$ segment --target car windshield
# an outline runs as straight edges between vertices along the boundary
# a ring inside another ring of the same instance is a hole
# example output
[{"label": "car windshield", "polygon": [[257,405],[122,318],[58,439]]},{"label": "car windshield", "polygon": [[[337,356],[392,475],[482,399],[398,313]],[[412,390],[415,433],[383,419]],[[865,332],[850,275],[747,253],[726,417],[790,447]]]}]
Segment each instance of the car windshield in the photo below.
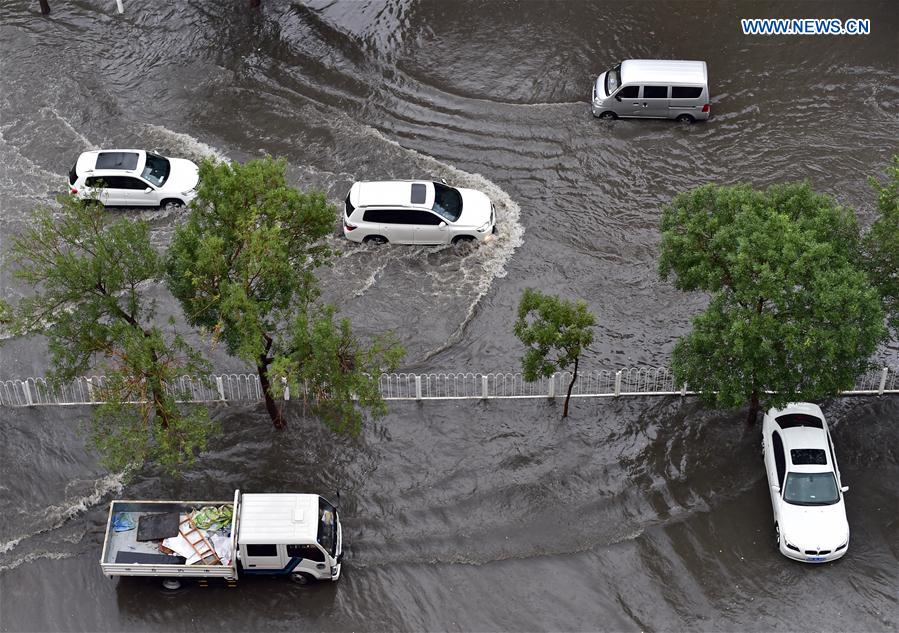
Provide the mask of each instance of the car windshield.
[{"label": "car windshield", "polygon": [[621,66],[620,64],[607,72],[605,82],[606,95],[611,95],[620,85],[620,74]]},{"label": "car windshield", "polygon": [[321,497],[319,500],[319,507],[320,515],[318,529],[318,541],[322,546],[332,557],[336,557],[337,531],[336,509]]},{"label": "car windshield", "polygon": [[462,198],[460,193],[454,188],[438,183],[434,183],[435,189],[435,199],[432,210],[438,214],[449,222],[454,222],[459,219],[462,212]]},{"label": "car windshield", "polygon": [[160,156],[148,152],[146,156],[146,163],[142,172],[142,177],[156,186],[161,187],[168,178],[170,171],[170,164],[168,160]]},{"label": "car windshield", "polygon": [[811,506],[835,504],[840,500],[833,472],[807,473],[796,473],[792,472],[787,475],[784,494],[784,500],[790,504]]}]

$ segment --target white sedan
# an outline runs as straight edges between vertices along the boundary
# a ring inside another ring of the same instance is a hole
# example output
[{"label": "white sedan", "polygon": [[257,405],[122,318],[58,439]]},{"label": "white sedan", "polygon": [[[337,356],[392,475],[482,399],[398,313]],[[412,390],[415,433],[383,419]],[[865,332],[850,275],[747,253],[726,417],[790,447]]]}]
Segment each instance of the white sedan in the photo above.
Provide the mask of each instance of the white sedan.
[{"label": "white sedan", "polygon": [[771,409],[765,414],[763,424],[763,453],[773,510],[778,550],[784,555],[797,561],[816,563],[832,561],[842,557],[847,551],[850,532],[845,510],[843,494],[848,491],[848,486],[842,486],[831,437],[824,417],[819,406],[809,403],[791,403],[781,410]]}]

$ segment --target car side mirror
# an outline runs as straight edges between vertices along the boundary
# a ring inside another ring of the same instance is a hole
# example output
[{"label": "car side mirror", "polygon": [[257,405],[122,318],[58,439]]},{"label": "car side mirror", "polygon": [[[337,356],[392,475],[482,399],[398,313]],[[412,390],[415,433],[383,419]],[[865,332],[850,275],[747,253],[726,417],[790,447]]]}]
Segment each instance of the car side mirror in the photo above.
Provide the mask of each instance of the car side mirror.
[{"label": "car side mirror", "polygon": [[771,489],[777,493],[781,492],[780,491],[780,489],[779,485],[774,484],[776,485],[771,485]]},{"label": "car side mirror", "polygon": [[618,102],[621,102],[622,99],[620,95],[616,95],[615,98]]},{"label": "car side mirror", "polygon": [[441,221],[438,226],[440,229],[445,228],[447,225],[448,224],[444,221]]},{"label": "car side mirror", "polygon": [[151,187],[147,187],[144,191],[144,193],[150,193],[152,192],[152,188]]},{"label": "car side mirror", "polygon": [[842,486],[841,489],[842,492],[845,493],[849,491],[849,487],[848,485],[846,486]]}]

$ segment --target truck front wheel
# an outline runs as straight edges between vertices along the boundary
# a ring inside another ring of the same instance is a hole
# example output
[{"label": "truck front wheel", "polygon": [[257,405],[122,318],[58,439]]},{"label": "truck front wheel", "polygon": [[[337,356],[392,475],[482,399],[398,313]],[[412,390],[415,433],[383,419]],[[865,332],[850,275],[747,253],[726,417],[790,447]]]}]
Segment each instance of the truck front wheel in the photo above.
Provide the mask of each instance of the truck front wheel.
[{"label": "truck front wheel", "polygon": [[307,573],[303,572],[296,572],[291,574],[291,580],[295,583],[299,585],[306,585],[310,584],[315,580],[313,576]]}]

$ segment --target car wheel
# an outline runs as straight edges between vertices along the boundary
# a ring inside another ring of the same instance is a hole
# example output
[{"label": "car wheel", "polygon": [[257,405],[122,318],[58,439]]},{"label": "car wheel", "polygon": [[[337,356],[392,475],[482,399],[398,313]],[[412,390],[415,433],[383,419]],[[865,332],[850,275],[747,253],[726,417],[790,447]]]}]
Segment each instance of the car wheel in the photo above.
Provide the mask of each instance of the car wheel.
[{"label": "car wheel", "polygon": [[617,114],[611,111],[605,111],[599,115],[599,118],[606,120],[613,120],[618,118]]},{"label": "car wheel", "polygon": [[299,585],[309,585],[315,580],[313,576],[307,573],[303,572],[298,572],[290,574],[291,581]]},{"label": "car wheel", "polygon": [[692,124],[695,120],[691,115],[687,114],[680,114],[676,119],[677,122],[686,123]]},{"label": "car wheel", "polygon": [[378,235],[369,235],[364,238],[363,243],[370,243],[380,245],[388,243],[388,241],[385,237]]},{"label": "car wheel", "polygon": [[177,210],[185,206],[181,200],[171,199],[166,199],[160,204],[160,208],[164,210],[169,212]]}]

